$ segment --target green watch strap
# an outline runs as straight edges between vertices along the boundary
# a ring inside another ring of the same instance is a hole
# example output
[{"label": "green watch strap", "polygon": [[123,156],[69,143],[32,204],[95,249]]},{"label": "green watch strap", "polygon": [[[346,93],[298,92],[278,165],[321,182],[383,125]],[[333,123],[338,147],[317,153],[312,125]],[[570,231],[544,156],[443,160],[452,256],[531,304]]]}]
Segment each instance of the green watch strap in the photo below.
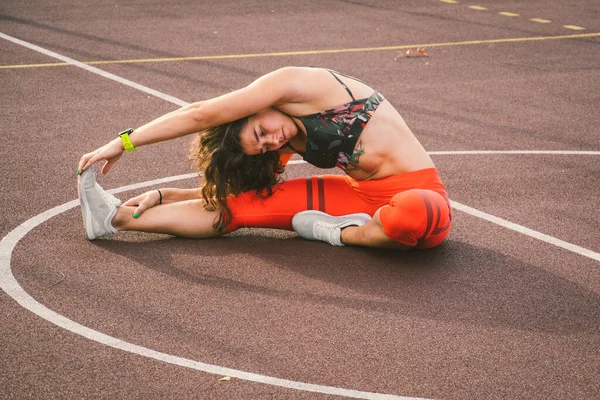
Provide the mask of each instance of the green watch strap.
[{"label": "green watch strap", "polygon": [[135,130],[131,128],[119,133],[119,137],[121,138],[123,145],[124,149],[130,152],[134,151],[136,148],[131,141],[129,135]]}]

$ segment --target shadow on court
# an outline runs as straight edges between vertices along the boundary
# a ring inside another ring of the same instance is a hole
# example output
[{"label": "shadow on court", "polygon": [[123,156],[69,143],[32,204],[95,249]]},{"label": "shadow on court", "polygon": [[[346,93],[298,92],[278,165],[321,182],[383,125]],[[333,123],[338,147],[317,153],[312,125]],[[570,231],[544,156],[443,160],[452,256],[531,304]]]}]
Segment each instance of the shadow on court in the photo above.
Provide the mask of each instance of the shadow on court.
[{"label": "shadow on court", "polygon": [[[347,309],[374,312],[446,322],[458,322],[484,327],[497,327],[560,334],[600,331],[600,321],[595,317],[600,307],[600,296],[578,285],[523,261],[498,252],[451,240],[432,250],[402,252],[352,248],[335,248],[323,243],[306,241],[287,233],[287,238],[275,240],[271,237],[249,234],[200,241],[176,238],[128,242],[123,234],[118,241],[97,241],[96,245],[158,272],[195,285],[245,292],[304,302],[308,308],[313,304],[322,304]],[[333,296],[278,288],[246,282],[205,272],[201,260],[213,260],[217,258],[228,268],[236,263],[250,269],[249,263],[262,261],[262,273],[269,273],[265,268],[283,269],[343,288],[349,291],[366,295],[369,300],[345,296],[343,290]],[[198,260],[197,264],[180,265],[172,260],[181,254]]]}]

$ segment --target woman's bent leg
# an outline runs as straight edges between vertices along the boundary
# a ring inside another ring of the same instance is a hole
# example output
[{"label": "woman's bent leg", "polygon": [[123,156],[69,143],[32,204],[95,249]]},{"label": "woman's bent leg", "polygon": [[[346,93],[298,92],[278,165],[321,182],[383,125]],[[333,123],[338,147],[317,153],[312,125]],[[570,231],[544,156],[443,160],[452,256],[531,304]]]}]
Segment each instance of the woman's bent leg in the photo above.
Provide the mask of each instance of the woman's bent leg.
[{"label": "woman's bent leg", "polygon": [[214,229],[213,225],[219,214],[219,210],[209,211],[204,208],[202,200],[190,200],[160,205],[148,209],[138,218],[133,218],[133,213],[136,207],[128,207],[124,206],[118,207],[117,212],[112,221],[112,225],[119,231],[138,231],[169,234],[182,237],[193,238],[208,238],[218,236],[226,233],[225,231],[219,232]]},{"label": "woman's bent leg", "polygon": [[396,249],[403,250],[407,250],[414,247],[407,244],[400,243],[390,238],[386,233],[379,216],[381,210],[378,210],[369,222],[361,226],[352,226],[342,229],[341,234],[341,242],[346,245],[362,246],[367,247]]},{"label": "woman's bent leg", "polygon": [[382,207],[376,212],[372,221],[360,227],[346,228],[342,233],[342,243],[376,247],[419,248],[423,249],[435,247],[445,239],[451,227],[451,209],[446,196],[432,190],[412,189],[397,194],[391,199],[390,204]]}]

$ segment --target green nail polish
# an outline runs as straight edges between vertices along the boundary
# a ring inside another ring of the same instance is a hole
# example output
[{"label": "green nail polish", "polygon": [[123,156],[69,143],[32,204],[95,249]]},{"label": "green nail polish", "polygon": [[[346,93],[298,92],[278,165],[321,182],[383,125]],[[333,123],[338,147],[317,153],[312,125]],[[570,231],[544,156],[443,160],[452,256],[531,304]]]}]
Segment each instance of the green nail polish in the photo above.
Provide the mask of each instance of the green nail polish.
[{"label": "green nail polish", "polygon": [[134,218],[138,218],[140,214],[137,212],[136,211],[133,215]]},{"label": "green nail polish", "polygon": [[81,175],[81,171],[79,168],[77,171],[77,175]]}]

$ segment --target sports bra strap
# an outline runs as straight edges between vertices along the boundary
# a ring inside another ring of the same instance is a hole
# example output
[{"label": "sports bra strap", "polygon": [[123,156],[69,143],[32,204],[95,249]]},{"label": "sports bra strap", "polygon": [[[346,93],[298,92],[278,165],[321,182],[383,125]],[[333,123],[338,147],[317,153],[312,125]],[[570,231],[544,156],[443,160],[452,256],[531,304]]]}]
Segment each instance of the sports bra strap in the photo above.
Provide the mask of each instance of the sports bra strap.
[{"label": "sports bra strap", "polygon": [[284,146],[290,148],[290,149],[304,157],[304,155],[305,153],[300,151],[296,149],[291,145],[289,141],[287,142],[286,142]]},{"label": "sports bra strap", "polygon": [[352,93],[348,87],[343,83],[333,71],[329,70],[328,70],[334,77],[345,89],[351,97],[353,101],[355,99]]}]

